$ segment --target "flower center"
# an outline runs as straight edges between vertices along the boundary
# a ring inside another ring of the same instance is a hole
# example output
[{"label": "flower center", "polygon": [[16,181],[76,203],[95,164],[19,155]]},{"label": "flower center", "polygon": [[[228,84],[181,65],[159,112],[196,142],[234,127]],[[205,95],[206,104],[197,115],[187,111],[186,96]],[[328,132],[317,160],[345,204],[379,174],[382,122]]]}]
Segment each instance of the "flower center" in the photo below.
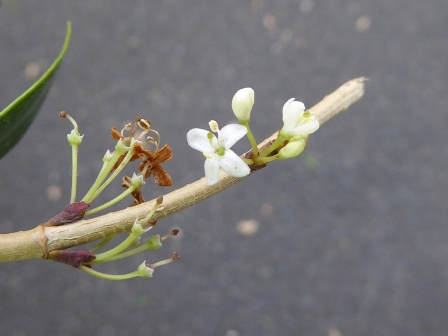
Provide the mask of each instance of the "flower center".
[{"label": "flower center", "polygon": [[220,156],[224,156],[225,152],[225,148],[223,147],[221,147],[217,149],[216,154]]}]

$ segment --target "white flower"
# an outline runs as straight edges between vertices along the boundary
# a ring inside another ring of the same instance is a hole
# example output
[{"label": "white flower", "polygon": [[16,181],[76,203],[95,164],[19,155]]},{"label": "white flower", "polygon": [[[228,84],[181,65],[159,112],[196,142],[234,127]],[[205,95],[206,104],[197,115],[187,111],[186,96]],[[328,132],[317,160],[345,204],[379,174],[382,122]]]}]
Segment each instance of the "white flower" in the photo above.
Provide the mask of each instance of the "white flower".
[{"label": "white flower", "polygon": [[235,115],[239,121],[250,121],[250,115],[252,108],[254,104],[254,90],[251,88],[245,88],[239,90],[234,96],[232,100],[232,109]]},{"label": "white flower", "polygon": [[312,133],[316,131],[319,127],[319,121],[316,115],[312,115],[308,112],[305,111],[305,107],[303,103],[295,100],[292,98],[286,102],[283,107],[283,119],[284,125],[280,133],[280,134],[286,138],[299,135],[307,135]]},{"label": "white flower", "polygon": [[[246,176],[250,173],[250,169],[242,159],[229,148],[246,135],[247,131],[245,126],[235,124],[231,124],[224,127],[220,130],[216,127],[218,135],[218,138],[210,132],[206,130],[196,128],[191,130],[187,134],[187,139],[189,146],[203,153],[206,158],[204,166],[205,174],[208,185],[216,184],[219,180],[219,169],[221,168],[228,174],[235,177],[241,177]],[[217,123],[212,121],[211,125]]]}]

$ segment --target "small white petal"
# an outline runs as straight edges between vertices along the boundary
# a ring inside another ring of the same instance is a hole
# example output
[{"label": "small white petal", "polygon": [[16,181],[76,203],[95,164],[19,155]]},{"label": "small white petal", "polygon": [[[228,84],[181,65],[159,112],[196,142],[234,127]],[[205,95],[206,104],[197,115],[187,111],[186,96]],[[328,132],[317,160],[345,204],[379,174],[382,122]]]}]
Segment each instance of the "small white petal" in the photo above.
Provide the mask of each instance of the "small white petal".
[{"label": "small white petal", "polygon": [[219,131],[218,136],[218,142],[219,146],[228,149],[231,147],[239,140],[247,134],[247,130],[245,126],[237,124],[229,124],[224,127]]},{"label": "small white petal", "polygon": [[294,98],[290,98],[284,105],[283,110],[283,117],[284,127],[287,129],[293,128],[296,124],[299,118],[303,113],[305,109],[305,107],[303,103],[298,101],[295,101]]},{"label": "small white petal", "polygon": [[231,150],[226,150],[225,155],[221,158],[220,163],[221,168],[228,174],[234,177],[243,177],[249,175],[250,169],[246,163],[236,154]]},{"label": "small white petal", "polygon": [[210,185],[216,184],[219,180],[220,159],[216,158],[209,158],[205,160],[204,167],[205,175],[207,182],[207,184]]},{"label": "small white petal", "polygon": [[307,135],[312,133],[316,131],[319,127],[319,122],[317,118],[315,119],[300,125],[292,129],[290,132],[293,135]]},{"label": "small white petal", "polygon": [[187,133],[187,141],[190,147],[199,151],[204,152],[215,152],[215,148],[211,145],[209,139],[208,140],[208,135],[210,132],[206,130],[196,128],[191,130]]}]

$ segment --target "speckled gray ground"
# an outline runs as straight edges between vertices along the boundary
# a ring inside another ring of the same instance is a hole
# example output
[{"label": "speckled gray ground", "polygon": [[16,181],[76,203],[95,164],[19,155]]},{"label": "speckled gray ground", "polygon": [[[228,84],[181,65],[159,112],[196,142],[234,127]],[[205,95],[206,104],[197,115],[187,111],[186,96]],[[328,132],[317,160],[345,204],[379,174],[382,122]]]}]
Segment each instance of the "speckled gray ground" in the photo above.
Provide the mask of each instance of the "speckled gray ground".
[{"label": "speckled gray ground", "polygon": [[[369,76],[365,98],[314,134],[302,158],[271,166],[207,201],[157,224],[160,234],[177,227],[183,234],[156,252],[102,268],[110,272],[129,272],[145,258],[154,262],[178,250],[182,261],[156,270],[154,278],[117,283],[97,280],[64,265],[39,260],[0,264],[0,334],[10,335],[447,335],[448,326],[448,206],[447,108],[448,104],[448,4],[445,0],[309,1],[278,0],[226,1],[165,0],[159,1],[5,1],[0,6],[0,105],[4,107],[32,83],[32,64],[44,69],[60,50],[67,18],[73,21],[73,40],[52,92],[28,133],[14,150],[0,161],[0,233],[29,229],[52,216],[69,201],[70,153],[64,139],[71,126],[56,115],[63,109],[75,116],[85,137],[81,151],[80,190],[86,190],[97,172],[104,151],[112,146],[108,127],[130,121],[137,112],[148,117],[176,154],[166,166],[178,188],[202,176],[202,155],[186,147],[185,132],[194,127],[205,128],[212,117],[223,125],[233,120],[230,107],[232,95],[241,87],[252,86],[256,93],[252,128],[260,141],[281,126],[281,105],[292,96],[311,106],[348,79],[359,76]],[[242,236],[236,228],[239,221],[254,218],[261,226],[253,236]],[[151,198],[174,189],[159,190],[148,184],[144,196]],[[61,189],[61,199],[50,200],[46,191],[51,185]],[[108,199],[119,190],[118,186],[107,191],[103,199]],[[239,152],[248,148],[246,143],[236,148]]]}]

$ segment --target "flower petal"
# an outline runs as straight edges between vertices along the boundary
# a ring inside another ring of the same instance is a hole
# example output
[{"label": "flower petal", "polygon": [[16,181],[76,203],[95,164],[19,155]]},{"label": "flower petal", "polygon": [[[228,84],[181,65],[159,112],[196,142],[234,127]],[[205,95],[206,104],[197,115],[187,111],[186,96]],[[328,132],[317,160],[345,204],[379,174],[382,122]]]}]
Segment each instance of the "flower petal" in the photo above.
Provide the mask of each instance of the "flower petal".
[{"label": "flower petal", "polygon": [[157,162],[161,163],[169,161],[172,158],[173,154],[173,153],[169,145],[164,145],[163,147],[158,150],[155,154],[155,158],[157,161]]},{"label": "flower petal", "polygon": [[221,168],[228,174],[234,177],[243,177],[249,175],[250,169],[246,163],[236,154],[231,150],[226,150],[225,155],[221,158],[220,163]]},{"label": "flower petal", "polygon": [[194,128],[187,133],[187,141],[190,147],[199,151],[204,152],[214,153],[215,149],[211,146],[210,142],[207,136],[210,132],[206,130],[202,129]]},{"label": "flower petal", "polygon": [[319,121],[316,116],[315,118],[311,119],[303,124],[300,125],[290,130],[290,134],[295,135],[307,135],[313,133],[319,128],[320,124],[319,125]]},{"label": "flower petal", "polygon": [[153,172],[154,181],[160,186],[172,186],[172,180],[170,176],[163,168],[160,164],[155,164],[151,169],[152,174]]},{"label": "flower petal", "polygon": [[239,140],[247,134],[247,130],[245,126],[237,124],[229,124],[224,127],[219,131],[218,136],[218,142],[219,146],[228,149],[231,147]]},{"label": "flower petal", "polygon": [[293,97],[284,104],[283,109],[283,116],[284,128],[289,129],[294,128],[299,118],[303,113],[305,109],[305,107],[303,103],[298,101],[295,101]]},{"label": "flower petal", "polygon": [[219,175],[220,163],[218,158],[207,158],[204,164],[205,175],[207,182],[208,185],[212,185],[217,183],[219,180]]}]

